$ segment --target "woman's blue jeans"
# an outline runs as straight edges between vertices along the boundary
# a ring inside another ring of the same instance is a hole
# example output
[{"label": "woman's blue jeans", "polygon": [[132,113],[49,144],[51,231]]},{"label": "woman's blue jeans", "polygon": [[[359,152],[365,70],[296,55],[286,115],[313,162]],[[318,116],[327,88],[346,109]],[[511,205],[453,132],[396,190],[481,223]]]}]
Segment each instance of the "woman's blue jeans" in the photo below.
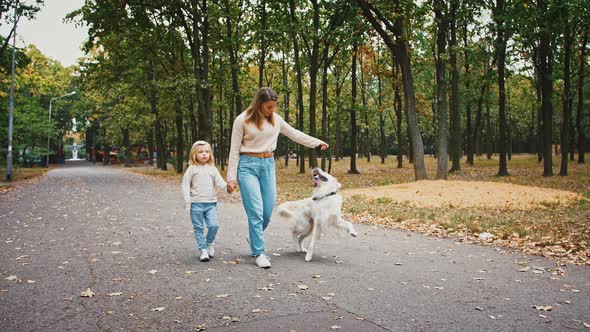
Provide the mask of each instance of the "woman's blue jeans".
[{"label": "woman's blue jeans", "polygon": [[252,255],[257,256],[264,253],[265,248],[263,232],[269,224],[272,211],[276,201],[276,186],[275,163],[274,158],[261,158],[245,155],[241,155],[239,161],[237,175],[242,201],[248,219],[250,246]]},{"label": "woman's blue jeans", "polygon": [[[195,239],[199,250],[201,251],[206,250],[208,245],[214,242],[217,231],[219,227],[217,217],[217,203],[195,203],[191,203],[190,214],[191,220],[193,227]],[[205,225],[207,228],[207,233],[206,238],[204,233]]]}]

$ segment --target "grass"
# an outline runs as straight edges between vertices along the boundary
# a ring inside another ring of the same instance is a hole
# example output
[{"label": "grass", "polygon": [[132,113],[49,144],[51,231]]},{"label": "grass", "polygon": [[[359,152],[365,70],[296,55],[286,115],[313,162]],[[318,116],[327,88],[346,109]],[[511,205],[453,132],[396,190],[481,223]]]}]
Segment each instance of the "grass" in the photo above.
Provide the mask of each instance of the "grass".
[{"label": "grass", "polygon": [[[464,208],[458,207],[430,208],[414,208],[409,203],[398,203],[386,198],[369,199],[358,194],[347,200],[344,208],[345,216],[357,222],[374,224],[414,231],[436,236],[451,236],[466,242],[480,242],[519,248],[529,253],[538,254],[580,264],[588,264],[590,253],[590,164],[569,163],[569,176],[542,177],[543,166],[534,155],[515,155],[508,163],[509,177],[497,177],[498,159],[475,158],[475,166],[464,165],[464,158],[460,171],[449,173],[448,180],[475,181],[491,181],[565,190],[578,193],[582,197],[577,204],[571,205],[549,202],[540,202],[546,208],[524,211],[501,209]],[[332,163],[331,173],[338,178],[344,189],[364,188],[384,185],[414,182],[414,168],[404,160],[404,167],[398,170],[395,156],[389,156],[383,165],[376,156],[369,162],[364,158],[357,159],[357,168],[361,174],[347,174],[351,164],[348,158]],[[283,159],[277,161],[277,193],[279,202],[308,197],[311,191],[311,178],[309,172],[301,174],[294,160],[290,160],[289,168],[285,168]],[[182,175],[171,171],[164,172],[151,169],[136,168],[136,172],[180,182]],[[426,156],[426,164],[430,178],[434,178],[437,160]],[[493,240],[480,241],[477,236],[483,232],[489,232],[495,235]],[[560,158],[553,158],[553,172],[558,174]],[[224,177],[226,171],[220,171]]]},{"label": "grass", "polygon": [[5,181],[6,177],[6,169],[2,168],[0,171],[0,190],[9,188],[16,183],[27,180],[39,177],[46,173],[50,169],[44,168],[13,168],[12,177],[12,182]]}]

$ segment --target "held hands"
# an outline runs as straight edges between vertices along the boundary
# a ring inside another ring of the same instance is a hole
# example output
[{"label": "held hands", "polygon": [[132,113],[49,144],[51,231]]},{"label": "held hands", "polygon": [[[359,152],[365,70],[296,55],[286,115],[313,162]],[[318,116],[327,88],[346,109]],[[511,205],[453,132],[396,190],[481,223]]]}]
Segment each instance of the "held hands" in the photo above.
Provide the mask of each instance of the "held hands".
[{"label": "held hands", "polygon": [[231,194],[235,189],[236,187],[236,182],[234,181],[228,181],[227,184],[227,192]]},{"label": "held hands", "polygon": [[316,149],[320,150],[324,151],[322,150],[327,150],[329,148],[329,144],[323,142],[317,147],[316,148]]}]

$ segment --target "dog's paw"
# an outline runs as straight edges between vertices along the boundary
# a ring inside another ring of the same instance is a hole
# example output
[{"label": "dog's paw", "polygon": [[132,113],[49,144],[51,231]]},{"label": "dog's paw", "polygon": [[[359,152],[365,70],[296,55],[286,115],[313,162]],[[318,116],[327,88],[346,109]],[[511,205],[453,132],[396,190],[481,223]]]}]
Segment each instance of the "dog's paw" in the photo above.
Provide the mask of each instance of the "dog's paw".
[{"label": "dog's paw", "polygon": [[357,234],[356,230],[351,230],[350,233],[351,236],[356,237],[357,237],[358,233]]},{"label": "dog's paw", "polygon": [[297,252],[302,253],[307,253],[307,249],[303,248],[301,248],[297,250]]},{"label": "dog's paw", "polygon": [[305,257],[305,261],[308,262],[312,260],[312,255],[311,255],[308,253]]}]

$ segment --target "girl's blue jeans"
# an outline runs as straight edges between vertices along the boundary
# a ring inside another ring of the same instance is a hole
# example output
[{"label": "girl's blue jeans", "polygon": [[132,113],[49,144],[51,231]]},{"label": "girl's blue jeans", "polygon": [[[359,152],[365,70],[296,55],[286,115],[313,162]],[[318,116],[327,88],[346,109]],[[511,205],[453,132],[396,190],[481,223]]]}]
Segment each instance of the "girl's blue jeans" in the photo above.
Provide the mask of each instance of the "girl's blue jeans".
[{"label": "girl's blue jeans", "polygon": [[[198,247],[200,251],[206,250],[208,245],[214,242],[217,231],[219,227],[217,217],[217,203],[196,203],[191,203],[190,213],[191,221],[193,226],[195,239]],[[205,238],[205,227],[207,227],[207,234]]]},{"label": "girl's blue jeans", "polygon": [[244,155],[240,156],[237,174],[237,178],[243,205],[248,219],[250,246],[251,252],[254,257],[264,253],[265,248],[263,232],[269,224],[272,211],[276,201],[276,186],[275,163],[274,158],[261,158]]}]

